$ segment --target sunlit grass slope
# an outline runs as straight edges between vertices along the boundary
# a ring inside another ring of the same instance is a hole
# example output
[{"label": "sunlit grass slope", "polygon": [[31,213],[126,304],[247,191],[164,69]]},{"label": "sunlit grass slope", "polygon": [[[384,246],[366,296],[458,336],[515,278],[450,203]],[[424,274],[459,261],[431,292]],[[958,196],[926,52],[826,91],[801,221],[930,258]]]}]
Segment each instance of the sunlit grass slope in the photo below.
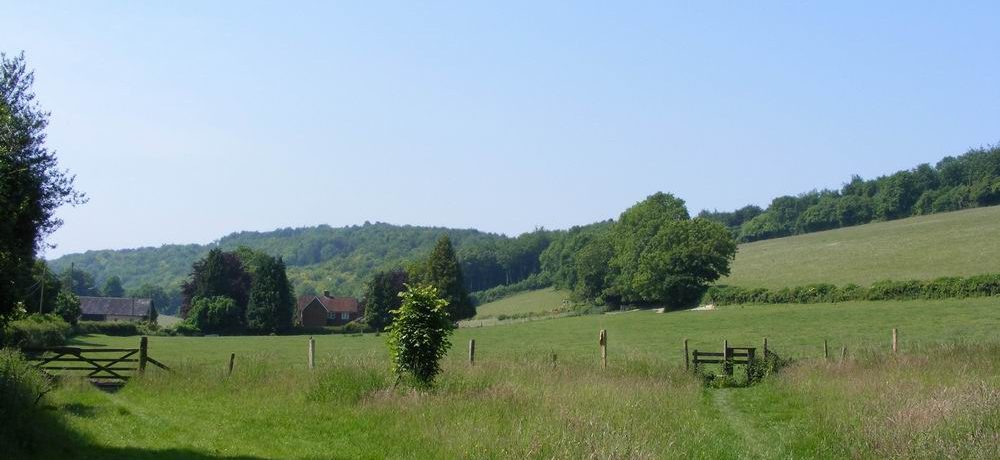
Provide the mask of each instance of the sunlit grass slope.
[{"label": "sunlit grass slope", "polygon": [[495,317],[502,315],[509,315],[529,313],[544,313],[563,307],[570,297],[567,291],[556,290],[551,288],[523,292],[492,302],[478,306],[476,319]]},{"label": "sunlit grass slope", "polygon": [[751,287],[765,287],[776,288],[814,283],[823,283],[868,285],[875,281],[886,279],[898,280],[913,279],[927,280],[945,276],[966,276],[1000,271],[1000,206],[929,215],[757,242],[741,245],[732,268],[732,275],[719,283]]}]

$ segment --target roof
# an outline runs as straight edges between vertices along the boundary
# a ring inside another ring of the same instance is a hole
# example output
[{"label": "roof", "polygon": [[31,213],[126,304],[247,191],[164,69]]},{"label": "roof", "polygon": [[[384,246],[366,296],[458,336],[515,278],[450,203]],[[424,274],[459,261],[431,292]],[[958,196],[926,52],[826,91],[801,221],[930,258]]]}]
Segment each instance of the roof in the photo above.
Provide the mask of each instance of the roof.
[{"label": "roof", "polygon": [[302,296],[298,298],[297,305],[297,310],[300,312],[307,306],[315,300],[319,302],[328,312],[334,312],[338,313],[343,312],[356,313],[360,313],[360,302],[355,297],[331,297],[324,295],[318,296]]},{"label": "roof", "polygon": [[79,296],[82,315],[104,315],[144,317],[149,315],[150,310],[152,307],[152,300],[147,298],[94,297],[84,296]]}]

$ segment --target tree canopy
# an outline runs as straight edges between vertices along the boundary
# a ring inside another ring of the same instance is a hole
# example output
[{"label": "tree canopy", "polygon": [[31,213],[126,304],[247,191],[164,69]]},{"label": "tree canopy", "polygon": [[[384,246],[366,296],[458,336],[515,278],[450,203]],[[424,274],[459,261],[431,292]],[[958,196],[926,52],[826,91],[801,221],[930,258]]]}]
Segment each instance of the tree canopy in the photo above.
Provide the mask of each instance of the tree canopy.
[{"label": "tree canopy", "polygon": [[24,54],[12,57],[0,53],[0,217],[0,282],[0,324],[16,306],[24,301],[34,283],[31,277],[36,251],[42,247],[44,238],[58,228],[62,222],[55,215],[56,209],[65,204],[77,204],[85,202],[85,197],[73,187],[74,177],[58,167],[56,156],[45,145],[45,135],[49,114],[41,109],[33,93],[34,73],[27,69]]},{"label": "tree canopy", "polygon": [[456,256],[449,237],[445,234],[438,241],[424,265],[424,269],[419,275],[421,281],[436,288],[441,296],[448,303],[447,310],[451,319],[455,321],[475,316],[475,308],[472,304],[465,286],[461,267]]},{"label": "tree canopy", "polygon": [[402,301],[400,294],[405,290],[405,286],[408,281],[408,275],[405,270],[397,268],[392,270],[376,272],[366,285],[365,293],[362,300],[364,304],[365,320],[369,326],[379,331],[392,322],[392,311],[399,309]]}]

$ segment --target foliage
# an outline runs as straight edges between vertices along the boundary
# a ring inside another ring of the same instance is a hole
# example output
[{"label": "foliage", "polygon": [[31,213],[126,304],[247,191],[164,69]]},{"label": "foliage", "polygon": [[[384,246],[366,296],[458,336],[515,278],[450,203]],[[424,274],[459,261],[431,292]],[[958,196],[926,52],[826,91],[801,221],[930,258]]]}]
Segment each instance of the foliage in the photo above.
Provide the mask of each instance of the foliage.
[{"label": "foliage", "polygon": [[244,264],[234,252],[225,252],[219,249],[213,249],[202,259],[194,263],[188,279],[182,286],[182,293],[184,298],[180,313],[186,319],[193,304],[193,299],[199,297],[212,297],[223,296],[232,299],[239,310],[239,322],[233,324],[243,324],[244,313],[249,299],[251,282],[251,278],[244,268]]},{"label": "foliage", "polygon": [[291,328],[295,305],[292,288],[288,280],[284,263],[280,258],[276,258],[265,255],[257,260],[250,293],[249,303],[246,310],[246,325],[249,330],[258,333],[268,333],[284,331]]},{"label": "foliage", "polygon": [[449,237],[445,234],[438,241],[430,255],[424,264],[424,269],[420,275],[414,276],[417,280],[435,287],[447,304],[447,310],[450,318],[454,321],[471,317],[475,315],[475,309],[466,290],[462,271],[457,259]]},{"label": "foliage", "polygon": [[84,270],[72,266],[67,268],[61,273],[60,278],[62,286],[78,296],[101,296],[101,293],[97,286],[95,279],[92,274]]},{"label": "foliage", "polygon": [[124,289],[122,286],[121,279],[117,276],[110,276],[106,281],[102,290],[103,296],[110,297],[124,297],[125,293]]},{"label": "foliage", "polygon": [[233,299],[225,296],[214,296],[210,297],[194,297],[191,308],[185,321],[202,332],[208,334],[229,334],[242,332],[244,326],[243,309],[239,307]]},{"label": "foliage", "polygon": [[56,297],[54,313],[70,324],[75,325],[81,316],[81,303],[79,298],[74,294],[67,290],[60,290]]},{"label": "foliage", "polygon": [[575,268],[575,283],[572,287],[572,291],[577,298],[587,300],[592,300],[598,303],[610,302],[615,304],[620,301],[620,294],[610,289],[614,281],[610,265],[615,253],[609,234],[604,233],[596,236],[588,241],[579,251],[574,258]]},{"label": "foliage", "polygon": [[[702,212],[702,216],[725,224],[737,235],[740,241],[746,242],[863,224],[876,220],[892,220],[918,215],[959,210],[974,207],[1000,204],[1000,145],[970,150],[961,156],[944,158],[934,166],[926,164],[870,180],[855,176],[838,191],[829,190],[813,191],[796,196],[784,196],[775,199],[763,213],[743,212],[747,207],[732,213]],[[743,217],[754,215],[749,219],[739,220],[737,214]]]},{"label": "foliage", "polygon": [[36,251],[42,247],[44,238],[60,227],[62,222],[55,214],[56,209],[65,203],[73,205],[85,202],[85,197],[73,188],[74,177],[58,167],[56,156],[45,145],[45,135],[49,114],[41,109],[33,94],[34,73],[27,69],[24,54],[12,57],[0,53],[0,217],[0,282],[0,325],[10,316],[16,305],[27,297],[27,292],[35,282],[30,277],[34,264]]},{"label": "foliage", "polygon": [[625,211],[611,231],[611,242],[610,275],[614,280],[612,286],[623,301],[645,303],[663,302],[670,306],[683,306],[697,300],[708,284],[729,273],[729,265],[735,256],[736,244],[729,232],[720,224],[704,219],[690,219],[683,201],[669,194],[657,193]]},{"label": "foliage", "polygon": [[402,269],[395,269],[390,271],[379,271],[375,273],[366,286],[365,293],[362,300],[364,305],[364,318],[366,323],[376,331],[381,331],[392,322],[391,312],[400,308],[402,300],[399,294],[405,290],[405,285],[408,281],[408,273]]},{"label": "foliage", "polygon": [[3,329],[1,346],[5,346],[25,348],[38,348],[60,346],[65,345],[67,337],[72,333],[71,325],[55,314],[46,314],[42,315],[34,314],[9,322]]},{"label": "foliage", "polygon": [[984,274],[965,278],[959,277],[944,277],[929,281],[909,280],[900,281],[884,280],[876,282],[866,288],[853,284],[848,284],[840,287],[830,284],[815,284],[777,289],[753,288],[721,285],[709,287],[701,302],[722,305],[737,304],[822,303],[867,300],[892,300],[941,299],[996,296],[1000,295],[1000,274]]},{"label": "foliage", "polygon": [[[63,271],[75,262],[76,268],[90,272],[100,281],[114,274],[120,276],[127,292],[146,284],[162,287],[171,297],[170,308],[159,304],[160,311],[168,312],[181,305],[180,286],[189,273],[193,263],[215,248],[236,252],[242,260],[244,248],[282,258],[288,267],[288,276],[299,295],[317,294],[326,290],[347,295],[361,296],[366,283],[376,271],[393,269],[425,257],[443,233],[451,238],[463,267],[470,274],[465,278],[469,289],[479,290],[505,283],[509,275],[511,282],[516,282],[531,272],[538,263],[536,253],[533,262],[529,253],[539,246],[528,241],[543,238],[534,232],[515,238],[473,230],[393,225],[384,223],[367,223],[358,225],[336,228],[325,225],[300,228],[287,228],[266,232],[239,232],[230,234],[209,245],[166,245],[159,247],[116,250],[102,250],[66,255],[50,262],[54,270]],[[472,253],[482,253],[483,257],[473,260]],[[485,248],[481,251],[472,249],[481,245]],[[470,259],[465,261],[466,250]]]},{"label": "foliage", "polygon": [[[41,259],[36,259],[32,269],[31,275],[32,279],[36,285],[34,289],[26,292],[27,296],[24,300],[26,310],[32,313],[53,313],[56,307],[56,301],[57,295],[62,288],[62,284],[58,277],[49,269],[45,261]],[[44,302],[43,306],[39,306],[39,302]]]},{"label": "foliage", "polygon": [[440,297],[437,288],[427,285],[408,285],[407,290],[401,293],[402,303],[400,308],[392,312],[395,318],[389,328],[388,345],[395,375],[412,377],[419,385],[430,386],[440,371],[440,359],[444,357],[451,345],[449,338],[455,327],[447,309],[448,301]]},{"label": "foliage", "polygon": [[3,422],[0,426],[0,445],[4,445],[4,454],[16,458],[19,451],[27,452],[33,450],[36,444],[45,441],[41,432],[37,427],[43,412],[43,406],[39,404],[40,399],[53,388],[51,381],[23,357],[16,349],[0,348],[0,418]]}]

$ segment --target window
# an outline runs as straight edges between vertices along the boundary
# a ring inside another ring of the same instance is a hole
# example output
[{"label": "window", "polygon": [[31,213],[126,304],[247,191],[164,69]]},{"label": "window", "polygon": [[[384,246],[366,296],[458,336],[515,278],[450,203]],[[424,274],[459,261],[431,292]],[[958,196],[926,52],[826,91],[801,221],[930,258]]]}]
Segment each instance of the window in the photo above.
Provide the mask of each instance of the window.
[{"label": "window", "polygon": [[345,312],[341,313],[341,319],[343,320],[347,320],[350,318],[350,314],[348,312]]}]

